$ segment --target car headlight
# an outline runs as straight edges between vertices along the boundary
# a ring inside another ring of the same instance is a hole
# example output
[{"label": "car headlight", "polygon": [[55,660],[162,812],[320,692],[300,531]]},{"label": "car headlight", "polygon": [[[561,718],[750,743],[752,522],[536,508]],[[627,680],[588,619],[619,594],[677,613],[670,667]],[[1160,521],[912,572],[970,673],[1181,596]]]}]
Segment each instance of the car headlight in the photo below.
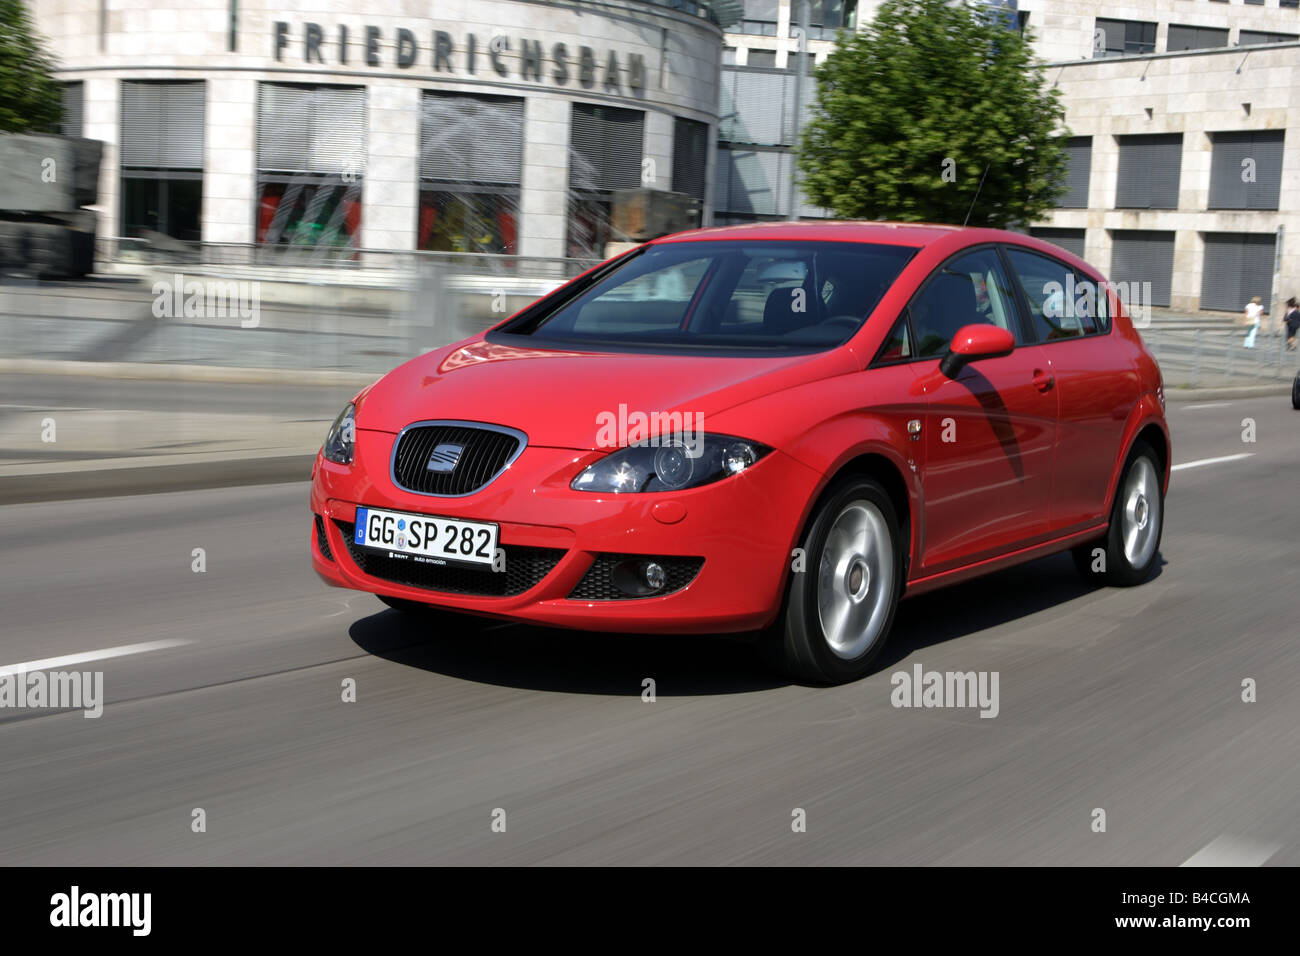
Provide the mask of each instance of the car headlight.
[{"label": "car headlight", "polygon": [[349,464],[353,463],[355,428],[355,404],[349,403],[332,423],[325,439],[322,452],[325,459],[336,464]]},{"label": "car headlight", "polygon": [[686,439],[679,438],[662,439],[657,447],[633,446],[617,450],[584,469],[570,484],[573,490],[614,493],[660,492],[680,490],[708,484],[744,472],[772,450],[768,447],[748,440],[722,435],[709,435]]}]

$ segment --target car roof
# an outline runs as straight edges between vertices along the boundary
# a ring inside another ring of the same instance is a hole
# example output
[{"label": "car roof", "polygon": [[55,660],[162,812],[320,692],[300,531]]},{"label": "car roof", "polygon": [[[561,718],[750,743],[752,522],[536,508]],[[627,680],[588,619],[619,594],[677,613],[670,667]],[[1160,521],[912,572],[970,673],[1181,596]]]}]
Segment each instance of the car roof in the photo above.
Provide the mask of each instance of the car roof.
[{"label": "car roof", "polygon": [[775,240],[779,241],[812,240],[857,242],[902,245],[919,248],[956,233],[998,233],[1000,238],[1003,231],[926,223],[871,221],[770,221],[708,228],[679,233],[654,240],[658,243],[709,240]]}]

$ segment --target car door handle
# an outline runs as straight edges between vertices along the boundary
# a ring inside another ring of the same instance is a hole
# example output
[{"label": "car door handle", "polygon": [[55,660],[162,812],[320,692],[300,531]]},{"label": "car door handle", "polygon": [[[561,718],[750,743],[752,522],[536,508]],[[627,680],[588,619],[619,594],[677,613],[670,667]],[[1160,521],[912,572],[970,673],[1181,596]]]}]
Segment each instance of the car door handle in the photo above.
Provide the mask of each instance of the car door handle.
[{"label": "car door handle", "polygon": [[1042,370],[1035,370],[1033,377],[1034,386],[1041,392],[1045,392],[1049,391],[1053,388],[1055,381],[1054,377],[1050,372],[1046,372]]}]

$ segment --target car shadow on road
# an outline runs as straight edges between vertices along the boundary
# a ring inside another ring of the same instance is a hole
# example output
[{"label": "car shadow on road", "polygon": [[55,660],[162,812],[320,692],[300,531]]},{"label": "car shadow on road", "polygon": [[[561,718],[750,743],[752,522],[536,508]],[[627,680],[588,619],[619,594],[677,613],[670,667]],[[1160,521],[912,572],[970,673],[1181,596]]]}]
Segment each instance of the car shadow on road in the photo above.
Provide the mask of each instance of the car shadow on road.
[{"label": "car shadow on road", "polygon": [[[893,666],[919,650],[991,628],[998,627],[1069,602],[1103,589],[1082,579],[1076,571],[1069,552],[1047,557],[910,599],[900,604],[890,640],[875,663],[877,671]],[[1166,560],[1160,555],[1149,581],[1154,581],[1161,573]]]},{"label": "car shadow on road", "polygon": [[349,635],[362,650],[389,661],[469,681],[539,691],[585,694],[641,696],[645,678],[653,679],[656,697],[708,696],[754,692],[786,685],[788,681],[764,667],[743,643],[706,635],[631,635],[560,630],[472,617],[432,613],[425,619],[389,610],[355,621]]},{"label": "car shadow on road", "polygon": [[[420,617],[386,609],[355,621],[348,632],[360,649],[381,659],[468,681],[537,691],[606,695],[642,695],[645,678],[654,679],[656,697],[708,696],[747,693],[787,686],[791,683],[763,663],[749,640],[700,635],[631,635],[560,630],[436,612]],[[890,641],[875,664],[875,673],[891,667],[917,651],[1066,604],[1098,589],[1079,579],[1068,554],[1047,558],[902,602]],[[1152,578],[1159,576],[1162,558]]]}]

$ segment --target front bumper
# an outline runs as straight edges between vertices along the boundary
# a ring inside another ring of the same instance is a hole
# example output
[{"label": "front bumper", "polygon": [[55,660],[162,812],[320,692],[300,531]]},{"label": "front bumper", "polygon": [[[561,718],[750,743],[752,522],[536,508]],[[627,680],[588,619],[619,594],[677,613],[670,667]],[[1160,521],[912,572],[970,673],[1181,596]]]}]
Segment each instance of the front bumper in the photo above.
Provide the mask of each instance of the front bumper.
[{"label": "front bumper", "polygon": [[[778,612],[796,538],[819,477],[814,471],[779,452],[772,452],[746,473],[699,488],[669,493],[609,495],[572,491],[571,479],[602,453],[528,446],[506,473],[470,496],[455,498],[420,495],[394,486],[389,469],[394,434],[358,429],[353,466],[340,466],[317,457],[311,492],[311,509],[320,520],[310,535],[313,567],[327,583],[467,612],[580,629],[659,633],[744,631],[767,626]],[[500,545],[506,556],[504,574],[484,569],[421,569],[406,562],[384,564],[344,540],[360,506],[498,523]],[[671,592],[649,597],[590,599],[610,590],[599,586],[611,555],[669,559],[670,587],[688,581]]]}]

